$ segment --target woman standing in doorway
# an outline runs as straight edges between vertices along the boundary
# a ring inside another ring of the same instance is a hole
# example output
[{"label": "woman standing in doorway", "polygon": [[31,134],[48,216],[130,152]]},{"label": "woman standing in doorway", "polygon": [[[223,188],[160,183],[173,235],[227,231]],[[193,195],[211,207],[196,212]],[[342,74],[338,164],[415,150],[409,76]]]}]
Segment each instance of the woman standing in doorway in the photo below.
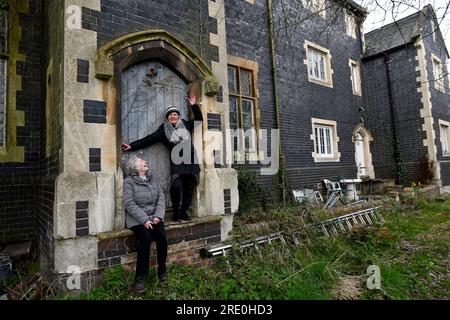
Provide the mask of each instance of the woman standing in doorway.
[{"label": "woman standing in doorway", "polygon": [[[196,103],[196,96],[191,93],[188,97],[189,105],[194,113],[194,120],[185,120],[180,118],[180,110],[176,106],[172,106],[166,109],[165,116],[165,120],[155,132],[141,139],[128,144],[123,143],[121,148],[125,151],[135,151],[152,145],[159,142],[163,143],[169,150],[171,154],[170,159],[171,185],[170,192],[173,209],[173,221],[187,221],[191,220],[187,212],[192,202],[192,198],[194,190],[198,183],[200,168],[192,142],[191,134],[194,128],[195,121],[203,121],[202,113],[199,107]],[[177,146],[181,152],[175,155],[183,161],[178,161],[172,154],[172,149]],[[183,157],[183,150],[190,150],[191,155],[187,158]]]}]

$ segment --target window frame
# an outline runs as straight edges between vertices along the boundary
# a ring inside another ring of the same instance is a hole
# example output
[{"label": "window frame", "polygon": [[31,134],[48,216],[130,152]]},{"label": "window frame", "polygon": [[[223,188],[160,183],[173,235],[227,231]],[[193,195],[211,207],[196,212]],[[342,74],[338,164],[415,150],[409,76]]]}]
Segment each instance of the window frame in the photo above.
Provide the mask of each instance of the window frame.
[{"label": "window frame", "polygon": [[[312,134],[310,135],[310,139],[313,140],[313,145],[314,149],[312,155],[314,162],[340,162],[341,154],[338,149],[339,138],[337,134],[337,121],[315,118],[311,118],[312,128]],[[316,134],[316,128],[318,129],[322,128],[330,130],[330,147],[331,153],[324,153],[318,152],[319,146],[317,142],[319,137]]]},{"label": "window frame", "polygon": [[439,91],[445,93],[445,79],[443,65],[441,59],[439,59],[436,55],[432,53],[431,55],[432,63],[432,68],[434,80],[434,88]]},{"label": "window frame", "polygon": [[344,8],[344,18],[346,30],[346,34],[352,38],[355,39],[357,38],[356,33],[356,25],[357,27],[356,19],[354,15],[350,13]]},{"label": "window frame", "polygon": [[[321,124],[316,124],[314,125],[316,144],[316,150],[315,150],[317,158],[334,158],[334,150],[333,146],[334,142],[333,135],[333,126]],[[321,135],[320,130],[322,130],[323,136]],[[323,153],[321,149],[325,150]]]},{"label": "window frame", "polygon": [[[307,40],[306,39],[304,45],[306,56],[305,60],[304,58],[304,63],[307,67],[308,81],[317,84],[325,86],[333,89],[333,71],[331,63],[332,58],[330,50]],[[327,58],[325,60],[326,81],[314,77],[311,75],[312,65],[311,65],[313,61],[310,61],[310,52],[312,51]]]},{"label": "window frame", "polygon": [[[238,57],[228,56],[227,71],[227,76],[229,68],[233,68],[235,69],[237,93],[229,90],[229,79],[227,88],[229,103],[229,110],[231,113],[231,97],[235,98],[236,102],[238,118],[237,129],[240,129],[238,138],[237,151],[233,135],[231,146],[234,160],[240,161],[245,160],[254,161],[258,160],[260,147],[258,139],[259,133],[259,120],[260,116],[258,102],[259,96],[259,92],[257,85],[258,64],[253,61]],[[245,141],[247,137],[241,130],[244,130],[244,114],[243,109],[244,105],[244,101],[252,101],[252,123],[251,128],[254,129],[252,139],[252,149],[246,148]],[[242,90],[241,75],[241,71],[249,72],[251,76],[250,84],[251,96],[245,94]],[[230,120],[230,113],[227,120]],[[239,154],[242,150],[244,154]],[[230,121],[230,129],[232,129],[231,125]]]},{"label": "window frame", "polygon": [[437,29],[435,29],[435,24],[433,20],[433,19],[430,20],[431,24],[431,30],[433,42],[436,42],[436,35]]},{"label": "window frame", "polygon": [[[354,61],[356,60],[349,59],[350,77],[351,82],[352,86],[352,91],[353,95],[362,96],[362,85],[361,76],[360,65],[359,61]],[[354,67],[356,70],[356,75],[354,72]]]},{"label": "window frame", "polygon": [[302,5],[314,14],[316,14],[321,17],[324,18],[326,18],[326,11],[325,4],[325,0],[302,0]]},{"label": "window frame", "polygon": [[[439,127],[440,133],[439,131],[440,136],[441,148],[443,157],[450,157],[450,149],[449,151],[450,145],[450,122],[449,122],[442,120],[439,119]],[[443,134],[444,130],[446,134],[446,142],[443,138]],[[444,152],[444,143],[445,143],[447,148],[446,152]]]}]

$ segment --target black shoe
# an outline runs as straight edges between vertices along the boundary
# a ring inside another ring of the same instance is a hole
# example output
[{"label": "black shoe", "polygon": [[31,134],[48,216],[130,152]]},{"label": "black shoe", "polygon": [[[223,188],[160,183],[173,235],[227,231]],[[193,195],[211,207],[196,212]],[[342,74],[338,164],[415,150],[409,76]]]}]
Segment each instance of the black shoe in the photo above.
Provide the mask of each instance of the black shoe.
[{"label": "black shoe", "polygon": [[163,272],[158,272],[158,280],[163,283],[167,282],[168,280],[168,276],[167,271],[161,271]]},{"label": "black shoe", "polygon": [[186,221],[190,221],[192,220],[190,216],[185,212],[182,212],[181,215],[181,220]]},{"label": "black shoe", "polygon": [[174,222],[178,222],[182,221],[181,216],[181,215],[178,211],[174,211],[173,216],[173,220]]},{"label": "black shoe", "polygon": [[144,279],[140,277],[138,278],[137,278],[134,284],[134,290],[136,294],[141,294],[145,293],[145,290]]}]

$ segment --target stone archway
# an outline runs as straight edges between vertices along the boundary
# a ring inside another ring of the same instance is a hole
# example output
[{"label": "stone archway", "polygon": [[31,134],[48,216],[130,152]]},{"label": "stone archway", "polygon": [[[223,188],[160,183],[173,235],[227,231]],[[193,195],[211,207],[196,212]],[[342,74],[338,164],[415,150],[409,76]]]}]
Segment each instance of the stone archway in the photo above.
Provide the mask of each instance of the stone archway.
[{"label": "stone archway", "polygon": [[[117,169],[115,195],[115,218],[114,229],[119,230],[124,228],[124,216],[122,200],[122,193],[123,175],[121,167],[122,160],[121,145],[123,136],[122,129],[122,89],[124,77],[128,77],[131,69],[137,72],[145,65],[149,69],[160,65],[165,69],[164,74],[170,74],[175,79],[177,90],[183,87],[183,83],[200,98],[202,94],[202,85],[205,80],[211,80],[212,74],[210,69],[194,51],[174,36],[164,30],[149,30],[124,36],[104,45],[98,49],[95,65],[95,76],[99,79],[106,81],[106,87],[108,99],[108,108],[111,116],[115,118],[118,132],[116,144],[117,152]],[[140,138],[154,128],[149,125],[146,132],[141,132],[140,136],[131,139]],[[194,198],[193,205],[195,210],[196,202]],[[199,199],[198,191],[194,197]]]},{"label": "stone archway", "polygon": [[372,155],[370,149],[370,143],[373,139],[370,132],[362,123],[356,126],[353,132],[352,140],[355,145],[355,161],[357,168],[357,177],[360,178],[368,177],[371,178],[375,178],[375,174],[374,169],[372,162]]}]

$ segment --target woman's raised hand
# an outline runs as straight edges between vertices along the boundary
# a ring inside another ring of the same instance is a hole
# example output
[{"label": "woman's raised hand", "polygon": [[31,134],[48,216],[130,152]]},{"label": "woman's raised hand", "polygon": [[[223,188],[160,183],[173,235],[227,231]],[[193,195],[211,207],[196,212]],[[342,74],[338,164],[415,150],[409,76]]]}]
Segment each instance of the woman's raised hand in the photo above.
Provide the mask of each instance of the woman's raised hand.
[{"label": "woman's raised hand", "polygon": [[195,104],[196,102],[196,98],[195,94],[189,94],[188,97],[189,105],[191,106]]}]

